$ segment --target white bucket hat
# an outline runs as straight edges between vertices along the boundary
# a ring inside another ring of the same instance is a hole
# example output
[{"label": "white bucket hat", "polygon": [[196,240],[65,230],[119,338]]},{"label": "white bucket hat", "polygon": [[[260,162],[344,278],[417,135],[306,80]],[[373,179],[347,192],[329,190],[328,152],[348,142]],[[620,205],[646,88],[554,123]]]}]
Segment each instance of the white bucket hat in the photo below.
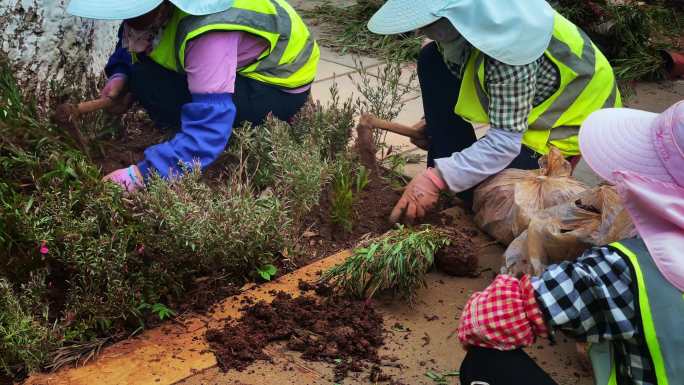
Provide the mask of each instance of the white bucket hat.
[{"label": "white bucket hat", "polygon": [[540,57],[548,47],[553,31],[555,10],[544,0],[389,0],[373,15],[368,24],[369,31],[380,34],[394,34],[408,32],[428,25],[443,17],[447,18],[457,30],[470,44],[487,55],[506,64],[515,65],[529,64]]},{"label": "white bucket hat", "polygon": [[[67,12],[73,15],[88,18],[108,20],[121,20],[134,18],[142,15],[154,9],[161,4],[164,0],[71,0],[67,7]],[[230,8],[233,4],[235,0],[169,0],[177,7],[188,14],[195,15],[205,15],[220,12]]]}]

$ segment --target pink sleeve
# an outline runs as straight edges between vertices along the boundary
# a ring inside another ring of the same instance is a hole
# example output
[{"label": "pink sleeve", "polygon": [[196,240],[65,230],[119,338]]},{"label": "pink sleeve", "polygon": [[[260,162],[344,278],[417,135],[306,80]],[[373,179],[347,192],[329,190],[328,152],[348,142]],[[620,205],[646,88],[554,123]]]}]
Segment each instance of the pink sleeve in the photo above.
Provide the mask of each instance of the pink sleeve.
[{"label": "pink sleeve", "polygon": [[234,93],[238,58],[238,47],[242,34],[241,32],[208,32],[190,41],[187,46],[185,58],[185,67],[190,94],[201,94]]}]

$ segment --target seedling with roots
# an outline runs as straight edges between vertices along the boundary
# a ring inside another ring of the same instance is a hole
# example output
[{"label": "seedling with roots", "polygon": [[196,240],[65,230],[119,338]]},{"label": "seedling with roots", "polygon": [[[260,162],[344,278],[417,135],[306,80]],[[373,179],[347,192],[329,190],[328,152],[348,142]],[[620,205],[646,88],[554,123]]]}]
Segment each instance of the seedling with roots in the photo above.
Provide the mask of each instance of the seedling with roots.
[{"label": "seedling with roots", "polygon": [[353,227],[353,220],[354,214],[353,209],[353,205],[355,201],[355,195],[364,190],[369,185],[369,171],[363,165],[353,165],[349,159],[344,159],[338,162],[333,181],[332,188],[332,194],[330,218],[332,223],[341,227],[345,232],[350,232]]},{"label": "seedling with roots", "polygon": [[353,255],[344,262],[330,269],[323,274],[321,281],[328,283],[340,293],[360,298],[371,298],[376,292],[386,289],[390,289],[397,295],[412,303],[417,290],[425,285],[425,275],[434,262],[434,256],[437,250],[449,244],[447,235],[429,226],[424,226],[417,230],[400,227],[355,249]]}]

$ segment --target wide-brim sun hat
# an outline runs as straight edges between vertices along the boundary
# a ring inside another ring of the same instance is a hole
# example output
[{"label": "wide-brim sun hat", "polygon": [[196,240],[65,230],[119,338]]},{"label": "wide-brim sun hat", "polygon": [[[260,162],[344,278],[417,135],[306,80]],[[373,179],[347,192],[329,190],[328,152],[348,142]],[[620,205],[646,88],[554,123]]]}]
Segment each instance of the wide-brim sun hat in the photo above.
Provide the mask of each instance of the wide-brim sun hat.
[{"label": "wide-brim sun hat", "polygon": [[412,31],[426,26],[443,17],[447,18],[460,34],[473,46],[488,56],[506,64],[515,65],[528,64],[538,59],[548,47],[552,36],[555,17],[556,13],[550,5],[544,0],[388,0],[372,17],[368,23],[369,30],[378,34],[396,34]]},{"label": "wide-brim sun hat", "polygon": [[580,151],[587,164],[603,179],[614,184],[616,180],[615,171],[632,172],[658,181],[684,186],[684,100],[672,106],[660,114],[625,108],[615,108],[599,110],[591,114],[582,125],[579,136]]},{"label": "wide-brim sun hat", "polygon": [[[134,18],[145,14],[151,11],[164,2],[161,0],[71,0],[67,7],[67,12],[73,15],[87,18],[107,20],[122,20]],[[230,8],[233,4],[235,0],[169,0],[177,7],[188,14],[195,15],[205,15],[224,11]]]}]

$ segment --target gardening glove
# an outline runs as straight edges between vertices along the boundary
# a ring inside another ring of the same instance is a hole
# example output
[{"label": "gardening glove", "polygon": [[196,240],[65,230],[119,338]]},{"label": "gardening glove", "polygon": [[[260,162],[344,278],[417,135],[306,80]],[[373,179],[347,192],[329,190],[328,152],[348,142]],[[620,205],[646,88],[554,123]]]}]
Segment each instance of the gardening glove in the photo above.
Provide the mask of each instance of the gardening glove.
[{"label": "gardening glove", "polygon": [[123,114],[131,106],[133,99],[133,95],[125,90],[127,90],[127,75],[120,73],[116,73],[110,77],[100,93],[100,98],[108,98],[112,99],[113,103],[107,110],[109,113],[116,114]]},{"label": "gardening glove", "polygon": [[144,188],[143,179],[142,175],[139,169],[136,165],[132,165],[126,168],[116,170],[112,172],[103,178],[103,181],[110,181],[117,184],[121,187],[128,192],[133,192],[139,189]]},{"label": "gardening glove", "polygon": [[403,215],[406,222],[411,223],[417,218],[421,218],[425,216],[426,212],[433,209],[436,205],[438,201],[440,191],[445,189],[446,185],[437,169],[431,168],[427,168],[424,172],[416,176],[406,187],[402,196],[391,212],[390,219],[390,223],[398,223]]},{"label": "gardening glove", "polygon": [[460,342],[465,348],[472,346],[495,349],[503,351],[511,350],[530,345],[534,342],[536,336],[544,337],[548,336],[548,330],[544,322],[541,310],[536,300],[529,276],[524,275],[520,280],[508,275],[500,275],[483,291],[474,293],[467,302],[462,313],[458,330],[458,337]]}]

